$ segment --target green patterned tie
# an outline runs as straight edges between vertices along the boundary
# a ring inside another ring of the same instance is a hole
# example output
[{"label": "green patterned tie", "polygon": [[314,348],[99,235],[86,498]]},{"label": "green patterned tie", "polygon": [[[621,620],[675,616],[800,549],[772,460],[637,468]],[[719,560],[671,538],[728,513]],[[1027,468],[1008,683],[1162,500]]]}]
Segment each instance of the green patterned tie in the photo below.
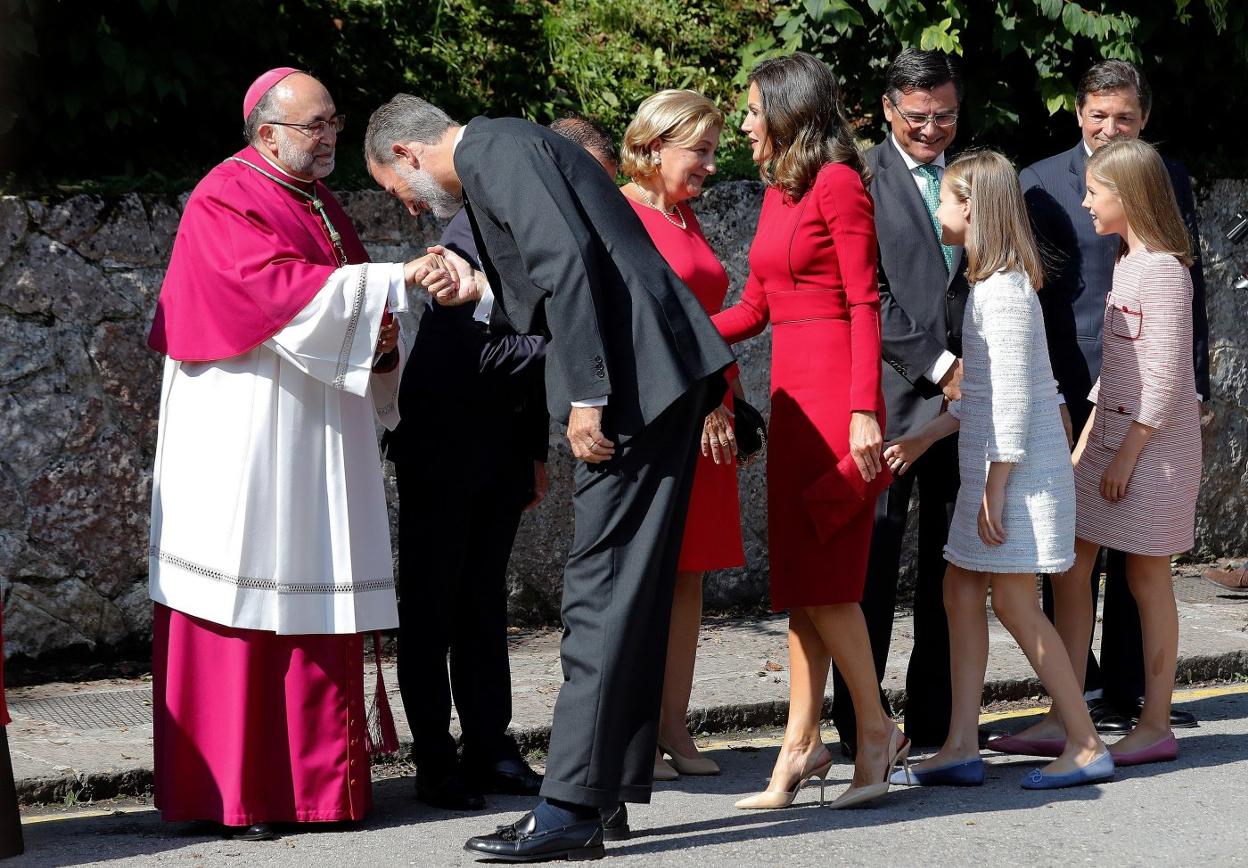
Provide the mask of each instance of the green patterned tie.
[{"label": "green patterned tie", "polygon": [[[941,235],[941,227],[936,215],[940,199],[940,181],[938,169],[934,164],[919,164],[915,169],[927,179],[923,189],[923,198],[939,244]],[[954,247],[940,243],[941,250],[946,264],[947,272],[952,272]]]}]

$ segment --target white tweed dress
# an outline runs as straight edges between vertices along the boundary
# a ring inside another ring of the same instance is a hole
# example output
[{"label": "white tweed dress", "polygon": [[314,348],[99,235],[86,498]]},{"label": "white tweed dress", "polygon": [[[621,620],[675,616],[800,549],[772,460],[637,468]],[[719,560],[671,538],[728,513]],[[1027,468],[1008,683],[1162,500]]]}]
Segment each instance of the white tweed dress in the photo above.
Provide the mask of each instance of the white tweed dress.
[{"label": "white tweed dress", "polygon": [[[959,447],[960,488],[944,556],[950,563],[971,571],[995,573],[1059,573],[1069,568],[1074,562],[1075,494],[1073,467],[1060,415],[1057,385],[1051,370],[1039,298],[1024,273],[1001,271],[972,286],[964,316],[962,397],[948,408],[960,422]],[[1006,485],[1003,518],[1006,542],[999,546],[988,546],[978,537],[977,520],[990,461],[1014,463]]]}]

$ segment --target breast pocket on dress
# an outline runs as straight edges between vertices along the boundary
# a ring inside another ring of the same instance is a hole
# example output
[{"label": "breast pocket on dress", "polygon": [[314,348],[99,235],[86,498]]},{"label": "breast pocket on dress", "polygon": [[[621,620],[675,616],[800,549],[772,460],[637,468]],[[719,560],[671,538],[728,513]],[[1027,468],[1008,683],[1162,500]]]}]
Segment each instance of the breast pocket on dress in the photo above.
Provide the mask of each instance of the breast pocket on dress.
[{"label": "breast pocket on dress", "polygon": [[1108,313],[1110,329],[1114,336],[1131,340],[1139,339],[1142,329],[1142,310],[1136,305],[1117,303],[1110,306]]},{"label": "breast pocket on dress", "polygon": [[1133,409],[1125,405],[1112,405],[1096,407],[1098,429],[1102,446],[1106,449],[1112,451],[1117,451],[1121,445],[1132,423],[1134,414]]}]

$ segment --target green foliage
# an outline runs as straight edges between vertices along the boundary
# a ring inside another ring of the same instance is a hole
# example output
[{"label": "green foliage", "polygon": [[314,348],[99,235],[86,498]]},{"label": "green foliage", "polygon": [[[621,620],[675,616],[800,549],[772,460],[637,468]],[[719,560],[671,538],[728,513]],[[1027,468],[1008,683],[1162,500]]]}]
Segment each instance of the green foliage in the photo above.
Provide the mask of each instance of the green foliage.
[{"label": "green foliage", "polygon": [[[1048,123],[1045,118],[1074,112],[1076,85],[1085,68],[1100,58],[1119,58],[1141,65],[1156,92],[1154,119],[1169,118],[1168,129],[1185,130],[1194,122],[1207,131],[1210,92],[1248,109],[1238,84],[1248,72],[1248,11],[1226,0],[948,0],[788,0],[776,14],[771,31],[742,50],[743,68],[738,83],[757,60],[802,49],[826,60],[845,84],[846,100],[862,127],[873,130],[881,124],[882,73],[890,58],[906,46],[943,50],[960,58],[967,94],[962,114],[977,140],[1032,159],[1051,151],[1049,137],[1036,131],[1062,122],[1059,117]],[[1198,159],[1242,172],[1246,159],[1226,152],[1218,140],[1210,153],[1208,136],[1184,142]]]},{"label": "green foliage", "polygon": [[[967,87],[958,144],[991,144],[1025,162],[1070,146],[1076,131],[1071,116],[1078,76],[1102,56],[1139,62],[1155,87],[1155,109],[1147,134],[1198,170],[1244,174],[1248,159],[1224,120],[1248,112],[1248,96],[1239,85],[1248,73],[1248,4],[1226,0],[588,0],[111,0],[5,0],[0,3],[0,168],[6,188],[46,189],[70,180],[91,179],[95,188],[183,189],[241,141],[241,94],[258,71],[281,64],[307,68],[323,80],[350,121],[340,149],[336,186],[364,184],[358,141],[369,111],[399,90],[421,94],[463,120],[477,114],[520,115],[545,123],[566,112],[585,114],[619,136],[641,99],[664,87],[696,87],[724,107],[740,110],[746,74],[760,60],[801,48],[827,60],[843,83],[847,106],[864,140],[879,140],[885,67],[902,46],[938,48],[960,57]],[[739,115],[731,117],[719,177],[755,174],[734,136]]]}]

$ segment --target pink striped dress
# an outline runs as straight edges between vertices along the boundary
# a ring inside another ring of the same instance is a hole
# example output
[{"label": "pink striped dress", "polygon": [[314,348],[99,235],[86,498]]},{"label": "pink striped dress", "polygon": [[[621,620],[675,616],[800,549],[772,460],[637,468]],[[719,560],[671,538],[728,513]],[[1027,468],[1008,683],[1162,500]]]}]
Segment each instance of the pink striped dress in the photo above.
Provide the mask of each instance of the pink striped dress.
[{"label": "pink striped dress", "polygon": [[[1097,405],[1087,445],[1076,470],[1076,533],[1079,538],[1128,553],[1147,555],[1173,555],[1193,548],[1195,510],[1202,470],[1199,402],[1196,392],[1192,352],[1192,285],[1189,270],[1173,256],[1142,250],[1122,258],[1115,267],[1112,289],[1107,297],[1103,334],[1103,361],[1100,376],[1088,398]],[[1114,504],[1100,495],[1100,481],[1134,420],[1154,429],[1135,466],[1124,498]]]}]

